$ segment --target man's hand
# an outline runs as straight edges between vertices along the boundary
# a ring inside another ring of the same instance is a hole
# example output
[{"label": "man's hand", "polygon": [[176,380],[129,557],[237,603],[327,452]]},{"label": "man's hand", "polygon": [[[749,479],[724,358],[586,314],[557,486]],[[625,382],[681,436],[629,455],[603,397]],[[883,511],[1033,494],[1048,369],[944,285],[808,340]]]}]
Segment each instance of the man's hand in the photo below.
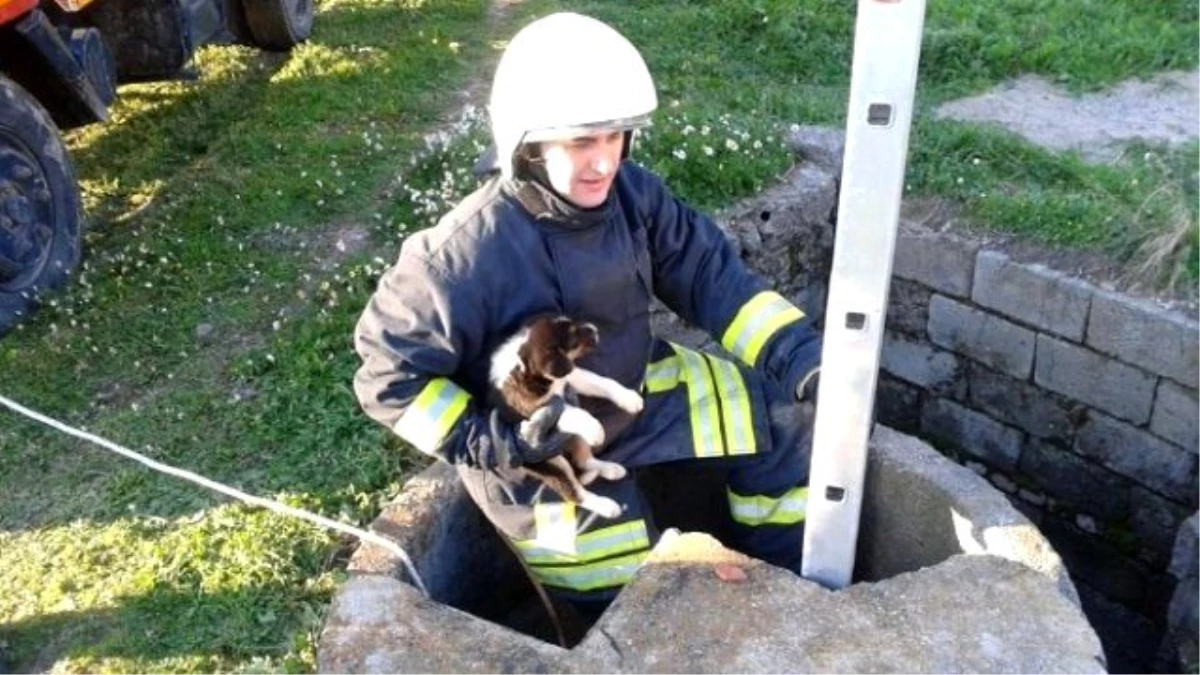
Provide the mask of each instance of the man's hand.
[{"label": "man's hand", "polygon": [[797,385],[795,393],[797,400],[801,402],[811,402],[815,407],[817,396],[820,373],[820,366],[817,366],[803,377]]},{"label": "man's hand", "polygon": [[815,422],[815,418],[820,371],[819,365],[803,377],[797,385],[795,393],[805,425],[810,428]]},{"label": "man's hand", "polygon": [[554,397],[516,429],[502,420],[498,410],[493,410],[490,416],[491,435],[494,445],[493,466],[513,468],[526,464],[542,462],[562,454],[566,448],[570,436],[557,430],[557,424],[567,404],[561,397]]}]

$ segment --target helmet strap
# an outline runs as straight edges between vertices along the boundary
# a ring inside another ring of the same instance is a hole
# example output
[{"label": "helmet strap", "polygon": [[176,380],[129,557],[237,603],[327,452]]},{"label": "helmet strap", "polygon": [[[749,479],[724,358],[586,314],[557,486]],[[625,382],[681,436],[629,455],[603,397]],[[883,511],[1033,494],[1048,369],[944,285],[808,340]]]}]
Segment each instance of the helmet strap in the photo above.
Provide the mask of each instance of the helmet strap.
[{"label": "helmet strap", "polygon": [[634,134],[633,130],[629,129],[624,131],[624,139],[621,156],[622,161],[630,157]]}]

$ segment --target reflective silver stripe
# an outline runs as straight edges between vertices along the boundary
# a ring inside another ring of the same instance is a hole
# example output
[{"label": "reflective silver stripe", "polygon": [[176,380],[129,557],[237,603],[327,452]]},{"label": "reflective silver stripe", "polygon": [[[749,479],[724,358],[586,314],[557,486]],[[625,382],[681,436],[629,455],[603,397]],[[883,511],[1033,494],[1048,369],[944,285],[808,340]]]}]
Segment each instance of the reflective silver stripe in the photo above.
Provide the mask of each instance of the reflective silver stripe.
[{"label": "reflective silver stripe", "polygon": [[531,566],[531,570],[543,584],[580,591],[588,591],[601,588],[625,585],[630,581],[648,555],[648,550],[630,555],[585,565],[554,567]]},{"label": "reflective silver stripe", "polygon": [[718,457],[724,454],[723,440],[721,434],[716,394],[709,376],[709,368],[702,355],[672,343],[672,348],[676,351],[687,386],[689,411],[693,437],[693,448],[697,457]]},{"label": "reflective silver stripe", "polygon": [[431,380],[421,391],[392,428],[399,436],[424,453],[432,454],[447,436],[465,409],[470,400],[470,395],[447,378],[439,377]]},{"label": "reflective silver stripe", "polygon": [[647,393],[658,393],[672,389],[679,384],[681,377],[680,363],[677,356],[670,356],[647,365],[645,377],[645,389]]},{"label": "reflective silver stripe", "polygon": [[750,398],[741,373],[735,365],[719,358],[708,355],[704,355],[709,363],[718,386],[721,402],[721,416],[725,431],[725,450],[729,455],[750,454],[756,453],[756,446],[752,420]]},{"label": "reflective silver stripe", "polygon": [[576,538],[576,555],[568,555],[540,546],[535,540],[517,541],[513,542],[525,560],[532,565],[550,563],[566,563],[575,562],[584,563],[610,556],[649,548],[650,544],[645,523],[641,519],[586,533]]},{"label": "reflective silver stripe", "polygon": [[755,367],[759,355],[768,340],[783,326],[803,318],[804,314],[781,295],[772,291],[763,291],[757,294],[741,307],[722,337],[721,342],[724,347],[749,366]]},{"label": "reflective silver stripe", "polygon": [[731,490],[727,491],[733,519],[737,522],[753,526],[768,524],[778,524],[783,525],[799,523],[805,520],[806,515],[808,491],[808,487],[795,487],[776,499],[762,495],[746,496],[739,495]]}]

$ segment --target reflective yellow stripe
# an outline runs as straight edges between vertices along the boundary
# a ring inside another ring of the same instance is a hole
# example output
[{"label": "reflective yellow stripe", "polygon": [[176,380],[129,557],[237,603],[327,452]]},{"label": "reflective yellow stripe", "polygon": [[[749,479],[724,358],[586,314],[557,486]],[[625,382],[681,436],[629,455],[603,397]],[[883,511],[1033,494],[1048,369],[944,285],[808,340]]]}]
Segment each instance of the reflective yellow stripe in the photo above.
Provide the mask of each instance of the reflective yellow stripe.
[{"label": "reflective yellow stripe", "polygon": [[670,356],[658,361],[647,365],[645,377],[645,389],[647,393],[659,393],[670,390],[679,384],[681,376],[679,359],[675,356]]},{"label": "reflective yellow stripe", "polygon": [[650,552],[644,551],[638,553],[585,565],[557,567],[530,566],[540,582],[546,585],[566,588],[578,591],[588,591],[600,588],[626,585],[630,581]]},{"label": "reflective yellow stripe", "polygon": [[448,379],[440,377],[430,381],[409,406],[394,426],[394,430],[399,436],[424,453],[433,453],[445,438],[464,411],[470,399],[470,395]]},{"label": "reflective yellow stripe", "polygon": [[649,548],[650,544],[645,523],[641,519],[593,531],[576,537],[576,555],[567,555],[541,547],[536,540],[514,541],[515,545],[527,563],[532,565],[551,563],[584,563],[615,555]]},{"label": "reflective yellow stripe", "polygon": [[756,448],[749,395],[740,371],[734,364],[710,355],[704,355],[710,365],[719,389],[722,419],[724,424],[726,452],[731,455],[752,454],[756,452]]},{"label": "reflective yellow stripe", "polygon": [[772,291],[764,291],[757,294],[740,309],[722,337],[721,343],[725,348],[751,367],[756,366],[757,359],[765,343],[783,326],[803,318],[804,314],[781,295]]},{"label": "reflective yellow stripe", "polygon": [[716,394],[709,373],[709,369],[703,355],[672,344],[681,366],[682,376],[687,385],[689,413],[693,438],[693,448],[697,457],[715,457],[724,455],[724,447],[721,433]]},{"label": "reflective yellow stripe", "polygon": [[543,549],[569,555],[576,555],[576,513],[575,504],[567,502],[556,502],[554,503],[538,503],[534,505],[535,533],[535,545]]},{"label": "reflective yellow stripe", "polygon": [[787,525],[805,521],[808,492],[808,487],[797,487],[790,490],[780,497],[774,498],[760,495],[752,496],[743,496],[727,490],[732,516],[735,521],[744,524],[754,526],[768,524]]},{"label": "reflective yellow stripe", "polygon": [[675,388],[681,381],[687,385],[689,414],[693,439],[694,451],[697,457],[749,454],[757,452],[751,400],[744,378],[736,365],[708,354],[691,350],[673,343],[669,343],[675,354],[650,364],[646,367],[645,388],[648,394],[665,392]]}]

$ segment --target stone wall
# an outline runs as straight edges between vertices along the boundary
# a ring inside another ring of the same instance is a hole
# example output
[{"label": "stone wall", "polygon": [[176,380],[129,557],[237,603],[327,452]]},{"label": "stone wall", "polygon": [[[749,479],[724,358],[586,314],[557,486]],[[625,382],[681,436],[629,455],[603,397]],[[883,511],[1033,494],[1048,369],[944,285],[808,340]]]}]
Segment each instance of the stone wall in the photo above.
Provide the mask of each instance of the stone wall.
[{"label": "stone wall", "polygon": [[1087,605],[1106,604],[1113,634],[1124,633],[1131,641],[1129,658],[1145,662],[1144,643],[1157,641],[1174,582],[1167,574],[1176,533],[1197,507],[1197,322],[1144,301],[1110,292],[1036,264],[1024,264],[960,240],[908,230],[898,239],[890,309],[889,324],[882,353],[878,406],[879,421],[927,439],[985,477],[1041,528],[1067,562]]},{"label": "stone wall", "polygon": [[1178,582],[1168,615],[1168,624],[1171,640],[1169,647],[1174,647],[1178,661],[1187,673],[1195,673],[1200,670],[1200,509],[1180,529],[1180,535],[1175,540],[1175,554],[1171,559],[1170,573]]},{"label": "stone wall", "polygon": [[[1152,669],[1176,580],[1167,571],[1178,530],[1197,507],[1197,392],[1200,327],[1193,318],[1036,264],[1020,262],[971,238],[903,223],[896,249],[876,408],[878,421],[927,440],[995,485],[1044,532],[1068,564],[1089,614],[1104,640],[1113,671]],[[824,305],[831,249],[804,250],[832,239],[840,137],[826,130],[802,130],[793,140],[807,160],[780,186],[720,217],[749,264],[796,300],[819,313]]]}]

